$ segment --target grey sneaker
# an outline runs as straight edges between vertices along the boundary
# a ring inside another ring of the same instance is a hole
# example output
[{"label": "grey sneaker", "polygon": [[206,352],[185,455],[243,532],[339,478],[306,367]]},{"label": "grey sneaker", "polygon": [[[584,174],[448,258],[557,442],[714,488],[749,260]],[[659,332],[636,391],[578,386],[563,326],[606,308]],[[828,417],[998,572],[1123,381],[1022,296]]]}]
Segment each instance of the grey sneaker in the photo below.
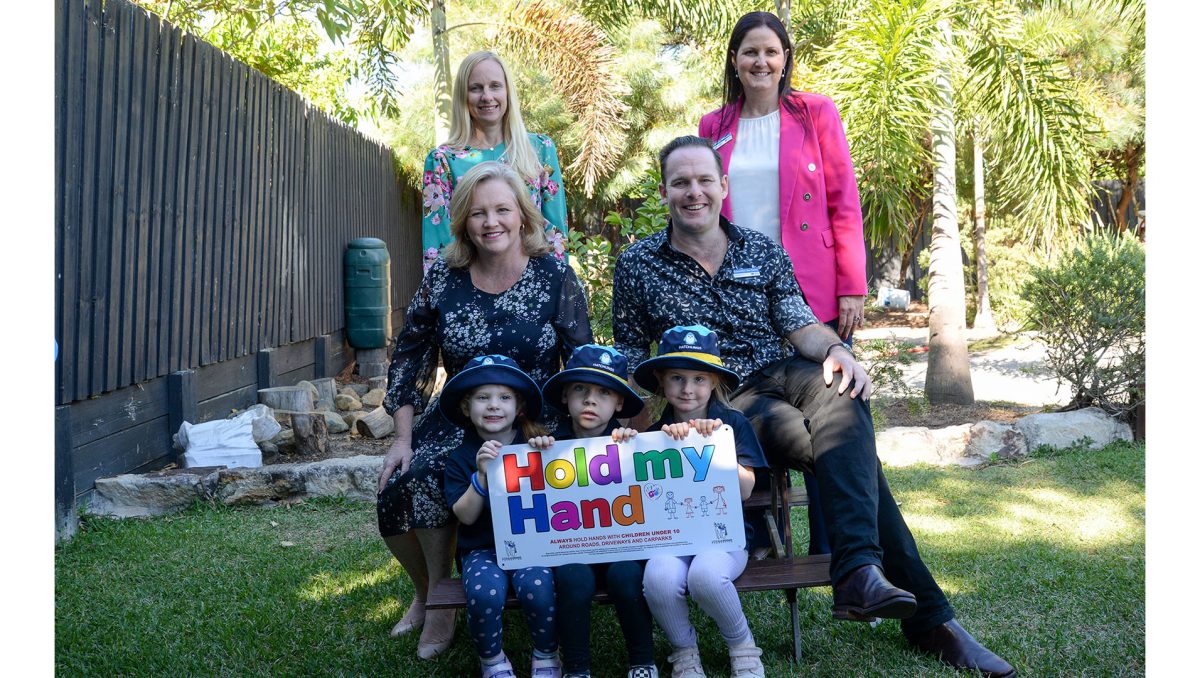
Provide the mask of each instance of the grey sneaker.
[{"label": "grey sneaker", "polygon": [[763,650],[754,645],[743,646],[730,648],[729,652],[731,664],[731,678],[765,678],[765,669],[760,659]]},{"label": "grey sneaker", "polygon": [[707,678],[702,666],[699,652],[696,646],[676,650],[667,657],[672,666],[672,678]]},{"label": "grey sneaker", "polygon": [[506,656],[498,663],[494,664],[481,664],[481,678],[516,678],[511,662],[510,662]]},{"label": "grey sneaker", "polygon": [[541,659],[535,658],[532,660],[531,673],[531,678],[562,678],[561,659],[557,655],[547,659]]}]

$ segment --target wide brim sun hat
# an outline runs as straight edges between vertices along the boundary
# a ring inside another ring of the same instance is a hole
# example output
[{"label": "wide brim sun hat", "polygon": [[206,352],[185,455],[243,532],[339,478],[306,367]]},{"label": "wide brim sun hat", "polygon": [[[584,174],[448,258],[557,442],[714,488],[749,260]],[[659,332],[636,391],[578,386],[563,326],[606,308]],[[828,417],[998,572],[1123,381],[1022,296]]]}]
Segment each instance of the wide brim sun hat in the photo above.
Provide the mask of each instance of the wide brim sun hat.
[{"label": "wide brim sun hat", "polygon": [[683,369],[709,372],[717,375],[731,392],[741,384],[739,375],[725,367],[722,361],[716,332],[700,325],[672,327],[665,332],[659,343],[659,354],[641,363],[634,371],[634,381],[642,388],[653,393],[659,391],[659,383],[654,371],[665,369]]},{"label": "wide brim sun hat", "polygon": [[561,398],[566,384],[580,382],[606,387],[623,397],[622,407],[613,414],[618,418],[634,417],[645,407],[640,397],[627,382],[628,369],[625,357],[613,348],[592,344],[585,344],[575,349],[564,370],[551,377],[542,388],[543,401],[549,407],[565,412],[566,407]]},{"label": "wide brim sun hat", "polygon": [[462,412],[461,401],[466,394],[479,386],[495,384],[509,387],[522,396],[524,401],[523,414],[531,421],[539,419],[542,407],[542,397],[536,382],[509,357],[500,355],[486,355],[472,358],[463,369],[446,383],[441,392],[438,405],[443,416],[456,425],[467,429],[471,424],[469,418]]}]

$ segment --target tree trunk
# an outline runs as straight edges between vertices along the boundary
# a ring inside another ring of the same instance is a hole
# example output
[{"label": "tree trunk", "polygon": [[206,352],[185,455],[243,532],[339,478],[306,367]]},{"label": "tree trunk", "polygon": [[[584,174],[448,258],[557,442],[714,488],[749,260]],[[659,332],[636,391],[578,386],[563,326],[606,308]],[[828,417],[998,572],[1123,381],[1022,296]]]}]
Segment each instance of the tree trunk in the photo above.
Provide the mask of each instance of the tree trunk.
[{"label": "tree trunk", "polygon": [[945,19],[938,22],[942,38],[939,42],[939,73],[935,83],[940,99],[940,108],[931,122],[934,157],[933,218],[931,233],[931,251],[929,275],[929,348],[925,392],[930,403],[973,404],[974,398],[965,335],[965,287],[956,214],[954,110],[950,77],[950,45],[951,35],[949,21]]},{"label": "tree trunk", "polygon": [[988,290],[988,274],[985,235],[985,198],[983,152],[984,137],[976,128],[974,136],[974,170],[975,226],[974,234],[976,259],[977,293],[977,310],[974,321],[974,329],[995,331],[995,324],[990,305]]},{"label": "tree trunk", "polygon": [[448,139],[451,113],[451,79],[448,48],[448,35],[446,23],[445,0],[431,0],[431,17],[434,59],[434,96],[435,100],[433,110],[434,118],[435,144],[442,144]]},{"label": "tree trunk", "polygon": [[786,30],[790,35],[790,12],[791,0],[775,0],[776,13]]},{"label": "tree trunk", "polygon": [[1114,212],[1114,220],[1119,234],[1128,231],[1129,225],[1126,215],[1129,205],[1134,199],[1138,181],[1142,153],[1144,149],[1142,145],[1131,143],[1125,149],[1122,156],[1121,179],[1122,189],[1122,196]]}]

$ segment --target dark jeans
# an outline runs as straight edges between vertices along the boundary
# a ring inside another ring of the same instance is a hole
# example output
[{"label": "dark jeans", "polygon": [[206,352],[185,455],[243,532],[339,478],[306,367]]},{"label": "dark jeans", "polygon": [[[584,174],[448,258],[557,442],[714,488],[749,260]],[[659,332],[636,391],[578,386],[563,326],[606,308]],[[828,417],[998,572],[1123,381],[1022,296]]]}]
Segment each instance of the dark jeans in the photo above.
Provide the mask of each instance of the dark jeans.
[{"label": "dark jeans", "polygon": [[869,405],[860,399],[837,394],[838,374],[826,388],[820,364],[798,357],[778,361],[749,376],[731,400],[749,419],[771,463],[813,472],[820,486],[820,502],[831,547],[831,579],[835,584],[847,573],[864,564],[880,565],[890,582],[914,594],[919,605],[915,615],[901,623],[908,632],[920,632],[950,620],[955,613],[921,559],[915,543],[892,497],[877,456]]},{"label": "dark jeans", "polygon": [[[827,532],[825,528],[823,510],[822,512],[819,486],[815,476],[805,469],[802,473],[809,502],[807,509],[810,538],[808,552],[811,555],[832,553]],[[839,319],[835,319],[825,323],[829,327],[836,333]],[[853,331],[849,336],[843,342],[852,348],[853,342]]]},{"label": "dark jeans", "polygon": [[598,579],[605,582],[605,589],[612,599],[626,644],[630,666],[646,666],[654,664],[652,625],[651,618],[643,593],[643,570],[645,561],[623,561],[603,564],[571,564],[555,568],[558,614],[558,632],[565,673],[590,671],[590,638],[592,599]]}]

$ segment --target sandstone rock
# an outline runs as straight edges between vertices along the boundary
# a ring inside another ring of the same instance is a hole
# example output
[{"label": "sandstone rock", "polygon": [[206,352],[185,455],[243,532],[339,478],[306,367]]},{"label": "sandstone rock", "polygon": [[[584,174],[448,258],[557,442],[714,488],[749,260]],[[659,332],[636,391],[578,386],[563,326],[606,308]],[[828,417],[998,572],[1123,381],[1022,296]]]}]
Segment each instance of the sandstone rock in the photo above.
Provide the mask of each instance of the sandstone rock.
[{"label": "sandstone rock", "polygon": [[349,458],[328,459],[308,464],[302,472],[305,482],[305,491],[308,496],[342,496],[369,501],[375,500],[379,477],[382,467],[383,457],[362,455]]},{"label": "sandstone rock", "polygon": [[902,467],[920,463],[940,465],[973,465],[980,462],[965,460],[964,453],[969,439],[971,425],[965,424],[937,429],[930,429],[923,427],[893,427],[880,432],[876,435],[877,454],[882,461],[890,466]]},{"label": "sandstone rock", "polygon": [[362,403],[355,397],[343,394],[340,394],[335,397],[335,404],[338,409],[344,411],[348,411],[357,410],[362,408]]},{"label": "sandstone rock", "polygon": [[369,378],[369,387],[371,390],[380,389],[387,390],[387,375],[383,376],[373,377]]},{"label": "sandstone rock", "polygon": [[328,433],[334,434],[346,432],[350,429],[350,425],[346,423],[342,416],[333,412],[325,411],[323,412],[326,422]]},{"label": "sandstone rock", "polygon": [[1117,440],[1133,440],[1130,426],[1111,417],[1098,408],[1093,407],[1077,411],[1028,415],[1017,421],[1015,425],[1024,435],[1029,449],[1035,449],[1043,444],[1058,449],[1069,447],[1086,438],[1091,440],[1090,449],[1097,449]]},{"label": "sandstone rock", "polygon": [[264,458],[265,458],[279,454],[279,449],[277,445],[269,441],[261,441],[258,445],[263,454]]},{"label": "sandstone rock", "polygon": [[370,389],[368,384],[353,382],[355,383],[349,383],[346,388],[348,388],[356,398],[360,398],[366,394]]},{"label": "sandstone rock", "polygon": [[373,389],[363,396],[361,401],[363,406],[369,408],[373,408],[381,406],[386,392],[382,389]]},{"label": "sandstone rock", "polygon": [[255,468],[226,469],[219,472],[214,495],[216,499],[227,505],[246,504],[254,504],[280,500],[303,493],[304,483],[302,475],[295,464],[282,464]]},{"label": "sandstone rock", "polygon": [[206,497],[216,485],[217,469],[208,467],[204,468],[178,469],[147,474],[125,474],[95,480],[95,496],[88,509],[91,514],[118,517],[157,516],[181,510]]},{"label": "sandstone rock", "polygon": [[1025,437],[1015,426],[999,422],[985,420],[972,425],[970,433],[970,440],[965,451],[966,456],[981,463],[990,459],[993,454],[1002,460],[1026,456],[1028,452]]}]

